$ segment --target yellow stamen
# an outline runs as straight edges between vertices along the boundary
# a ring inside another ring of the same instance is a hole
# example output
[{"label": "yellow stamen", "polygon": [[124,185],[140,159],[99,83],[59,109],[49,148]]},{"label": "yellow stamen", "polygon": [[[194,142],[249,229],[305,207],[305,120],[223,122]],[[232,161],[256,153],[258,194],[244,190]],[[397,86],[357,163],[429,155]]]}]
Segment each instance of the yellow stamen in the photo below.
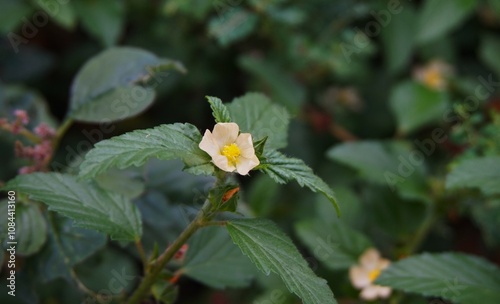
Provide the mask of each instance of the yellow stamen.
[{"label": "yellow stamen", "polygon": [[378,276],[380,275],[381,271],[380,269],[374,269],[370,271],[368,275],[369,277],[370,282],[371,282],[375,281]]},{"label": "yellow stamen", "polygon": [[229,145],[225,145],[223,149],[222,150],[222,155],[224,155],[228,160],[231,164],[235,165],[237,161],[237,158],[240,156],[241,152],[238,146],[234,143],[233,143]]},{"label": "yellow stamen", "polygon": [[425,73],[424,80],[425,84],[432,88],[434,88],[436,89],[440,87],[443,81],[443,80],[442,76],[440,72],[436,70],[430,70]]}]

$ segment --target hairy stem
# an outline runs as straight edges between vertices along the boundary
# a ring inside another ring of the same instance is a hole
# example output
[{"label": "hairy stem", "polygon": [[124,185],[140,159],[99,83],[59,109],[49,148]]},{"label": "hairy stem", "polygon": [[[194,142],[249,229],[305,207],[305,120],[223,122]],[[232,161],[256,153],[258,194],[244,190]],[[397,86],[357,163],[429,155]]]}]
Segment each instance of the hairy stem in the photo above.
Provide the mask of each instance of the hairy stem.
[{"label": "hairy stem", "polygon": [[207,200],[192,222],[191,222],[179,236],[153,263],[150,268],[150,270],[145,276],[139,286],[128,300],[127,304],[138,304],[143,298],[147,296],[152,286],[156,281],[162,270],[168,262],[172,259],[175,254],[198,229],[202,227],[204,222],[209,219],[210,215],[209,211],[212,207],[211,203]]}]

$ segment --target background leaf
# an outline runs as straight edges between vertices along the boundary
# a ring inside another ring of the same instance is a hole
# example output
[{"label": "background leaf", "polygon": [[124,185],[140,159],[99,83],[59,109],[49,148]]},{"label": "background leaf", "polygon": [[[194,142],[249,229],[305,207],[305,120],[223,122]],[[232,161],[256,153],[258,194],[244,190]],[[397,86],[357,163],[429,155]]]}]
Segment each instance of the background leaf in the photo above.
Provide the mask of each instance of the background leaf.
[{"label": "background leaf", "polygon": [[[5,215],[0,220],[0,238],[4,248],[8,248],[10,246],[5,242],[12,241],[17,242],[16,249],[16,254],[25,256],[34,254],[40,250],[45,243],[47,238],[47,226],[44,217],[36,204],[32,204],[16,203],[16,210],[8,209],[7,201],[2,201],[0,204],[0,212]],[[8,214],[9,211],[16,211],[14,216],[16,225],[15,236],[15,241],[8,238]]]},{"label": "background leaf", "polygon": [[152,129],[138,130],[131,132],[97,143],[94,149],[93,149],[86,154],[84,162],[81,164],[80,177],[87,178],[94,177],[113,167],[121,169],[133,166],[140,166],[146,163],[147,160],[154,157],[161,160],[180,159],[185,163],[187,169],[192,173],[210,175],[213,171],[213,165],[210,163],[211,159],[208,154],[201,150],[198,146],[201,141],[201,135],[198,129],[194,126],[190,124],[178,124],[162,125],[158,126]]},{"label": "background leaf", "polygon": [[74,1],[75,7],[84,28],[88,33],[98,39],[106,48],[116,44],[124,25],[125,13],[124,2],[117,0],[110,0],[106,1]]},{"label": "background leaf", "polygon": [[479,188],[484,194],[489,195],[500,194],[500,157],[496,156],[490,156],[492,157],[487,157],[465,160],[459,164],[447,175],[446,182],[446,188],[451,189],[473,187]]},{"label": "background leaf", "polygon": [[85,260],[100,249],[106,244],[106,237],[102,234],[95,231],[77,227],[75,227],[72,220],[57,214],[49,214],[48,237],[47,242],[40,253],[37,257],[37,269],[42,282],[48,282],[59,278],[63,278],[72,282],[71,270],[75,265]]},{"label": "background leaf", "polygon": [[140,49],[129,47],[114,47],[102,52],[89,60],[80,70],[74,79],[71,90],[69,116],[77,120],[91,122],[112,121],[121,120],[135,115],[141,112],[151,104],[155,96],[154,90],[135,84],[140,81],[145,81],[153,76],[155,71],[160,68],[184,70],[180,63],[165,59],[161,59],[149,52]]},{"label": "background leaf", "polygon": [[477,2],[476,0],[428,0],[424,2],[424,6],[421,10],[418,21],[418,30],[416,38],[419,43],[426,43],[436,39],[446,34],[450,31],[457,27],[472,13],[476,6]]},{"label": "background leaf", "polygon": [[431,296],[440,297],[458,303],[477,303],[492,304],[500,302],[500,270],[494,265],[480,258],[468,255],[457,253],[452,253],[432,254],[424,253],[424,254],[413,256],[391,264],[376,280],[376,284],[387,286],[409,292],[422,294],[426,296]]},{"label": "background leaf", "polygon": [[308,247],[310,251],[319,261],[323,263],[329,268],[333,270],[343,269],[347,269],[358,262],[359,256],[367,249],[373,246],[370,240],[360,232],[356,231],[338,219],[332,224],[328,224],[320,220],[313,219],[299,221],[295,226],[295,231],[302,242]]},{"label": "background leaf", "polygon": [[49,0],[35,0],[36,4],[45,11],[48,15],[53,20],[59,25],[68,30],[72,29],[75,27],[77,19],[73,5],[81,1],[71,1]]},{"label": "background leaf", "polygon": [[229,287],[238,288],[248,286],[255,274],[255,268],[249,260],[241,252],[238,247],[231,242],[226,230],[221,227],[207,227],[197,232],[189,242],[189,246],[184,263],[180,270],[183,274],[214,288],[224,288]]},{"label": "background leaf", "polygon": [[392,90],[390,96],[390,103],[391,109],[396,118],[398,125],[399,132],[407,133],[411,132],[429,123],[437,121],[442,118],[449,103],[448,96],[445,92],[441,92],[433,90],[415,82],[407,81],[395,86]]},{"label": "background leaf", "polygon": [[266,274],[272,272],[276,273],[282,278],[288,289],[298,295],[302,300],[304,304],[332,304],[337,303],[326,281],[316,276],[290,240],[273,222],[265,219],[238,219],[240,220],[230,220],[226,226],[234,243],[239,246],[243,253],[248,256],[257,267],[259,269]]},{"label": "background leaf", "polygon": [[12,189],[29,195],[32,199],[43,202],[48,205],[50,210],[56,211],[75,220],[76,225],[86,228],[92,229],[109,234],[113,239],[128,240],[135,240],[139,239],[142,233],[142,225],[140,215],[135,206],[127,199],[123,196],[107,192],[95,186],[77,181],[75,177],[67,174],[51,173],[35,173],[26,175],[20,175],[6,184],[4,189]]},{"label": "background leaf", "polygon": [[265,95],[258,93],[248,93],[243,96],[235,99],[227,106],[232,120],[239,125],[241,132],[247,132],[252,133],[252,137],[254,141],[261,139],[268,136],[265,148],[274,149],[284,148],[287,144],[289,117],[287,110],[280,106],[272,103]]},{"label": "background leaf", "polygon": [[294,158],[289,158],[277,151],[269,151],[265,156],[265,160],[261,161],[262,171],[270,176],[275,181],[281,184],[284,184],[292,180],[294,180],[298,182],[300,186],[308,187],[312,191],[322,193],[333,204],[337,211],[338,215],[340,215],[340,210],[336,201],[333,191],[324,181],[313,173],[312,169],[305,164],[302,160]]},{"label": "background leaf", "polygon": [[496,73],[497,77],[500,76],[500,59],[497,55],[497,51],[500,47],[500,40],[497,36],[487,35],[482,38],[480,49],[480,57],[484,63],[492,69]]},{"label": "background leaf", "polygon": [[258,20],[258,15],[238,7],[230,10],[223,14],[213,17],[208,24],[208,31],[210,35],[216,38],[220,45],[225,46],[229,45],[248,36],[256,27]]}]

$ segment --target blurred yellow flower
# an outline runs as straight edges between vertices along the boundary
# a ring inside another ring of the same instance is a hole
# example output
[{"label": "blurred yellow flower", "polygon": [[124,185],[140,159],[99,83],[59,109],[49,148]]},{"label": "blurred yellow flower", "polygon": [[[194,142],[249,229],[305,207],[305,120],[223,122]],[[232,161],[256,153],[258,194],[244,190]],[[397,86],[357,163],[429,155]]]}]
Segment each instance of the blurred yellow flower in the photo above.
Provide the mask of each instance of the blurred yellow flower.
[{"label": "blurred yellow flower", "polygon": [[453,68],[445,62],[438,60],[433,60],[425,66],[416,68],[413,73],[414,78],[418,81],[431,88],[437,90],[443,90],[447,88],[448,83],[447,78],[453,74]]},{"label": "blurred yellow flower", "polygon": [[365,300],[373,300],[379,298],[387,298],[392,292],[391,288],[373,284],[373,283],[383,270],[389,266],[390,261],[381,257],[379,252],[375,248],[370,248],[362,254],[359,260],[359,264],[355,265],[350,268],[349,275],[352,285],[356,288],[361,290],[360,297]]},{"label": "blurred yellow flower", "polygon": [[217,123],[213,129],[213,133],[208,130],[207,129],[199,145],[200,149],[208,153],[212,158],[212,162],[220,169],[227,172],[232,172],[236,171],[242,175],[246,175],[252,169],[259,165],[259,160],[255,154],[251,133],[243,133],[239,134],[239,126],[235,123]]}]

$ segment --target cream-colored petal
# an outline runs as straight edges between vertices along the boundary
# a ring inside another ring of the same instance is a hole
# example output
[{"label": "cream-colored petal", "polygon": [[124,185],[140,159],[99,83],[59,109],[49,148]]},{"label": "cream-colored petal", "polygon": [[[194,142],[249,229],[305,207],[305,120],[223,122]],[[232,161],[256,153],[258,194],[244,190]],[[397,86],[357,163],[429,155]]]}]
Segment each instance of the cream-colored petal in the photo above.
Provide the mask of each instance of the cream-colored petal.
[{"label": "cream-colored petal", "polygon": [[380,259],[377,263],[377,268],[381,270],[385,269],[386,268],[390,265],[390,261],[386,259]]},{"label": "cream-colored petal", "polygon": [[236,144],[239,148],[242,156],[246,158],[250,158],[254,156],[255,154],[254,145],[253,147],[252,137],[250,133],[241,133],[236,140]]},{"label": "cream-colored petal", "polygon": [[213,131],[213,136],[214,138],[221,151],[224,146],[231,144],[235,142],[238,136],[239,130],[239,126],[235,123],[217,123],[214,128]]},{"label": "cream-colored petal", "polygon": [[225,156],[221,155],[216,155],[212,157],[212,160],[215,165],[222,170],[228,172],[234,172],[236,168],[235,166],[229,163],[227,158]]},{"label": "cream-colored petal", "polygon": [[212,133],[208,130],[206,130],[201,142],[199,144],[199,148],[204,151],[208,153],[211,157],[213,157],[220,154],[220,148],[217,143]]},{"label": "cream-colored petal", "polygon": [[254,153],[253,157],[248,158],[244,157],[240,157],[237,164],[236,165],[237,172],[242,175],[246,175],[252,169],[261,163]]},{"label": "cream-colored petal", "polygon": [[363,289],[360,294],[360,297],[365,300],[375,300],[378,296],[378,290],[377,286],[371,285],[364,288]]},{"label": "cream-colored petal", "polygon": [[383,298],[388,298],[392,292],[392,289],[389,287],[382,286],[376,285],[376,286],[378,290],[378,297]]},{"label": "cream-colored petal", "polygon": [[380,258],[380,254],[377,250],[373,248],[370,248],[364,252],[360,258],[360,264],[364,267],[370,270],[375,269]]},{"label": "cream-colored petal", "polygon": [[350,268],[349,273],[349,277],[352,284],[355,288],[360,289],[370,285],[370,283],[369,274],[367,270],[359,266],[354,266]]}]

